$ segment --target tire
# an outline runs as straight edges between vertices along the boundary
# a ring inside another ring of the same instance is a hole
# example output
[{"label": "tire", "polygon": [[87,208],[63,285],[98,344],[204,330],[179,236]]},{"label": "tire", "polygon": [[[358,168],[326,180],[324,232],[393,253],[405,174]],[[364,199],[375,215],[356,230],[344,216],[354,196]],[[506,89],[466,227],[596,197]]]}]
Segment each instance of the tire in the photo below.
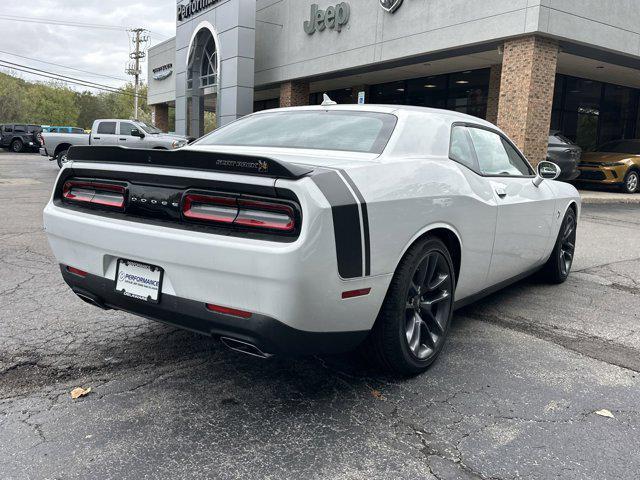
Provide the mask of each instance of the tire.
[{"label": "tire", "polygon": [[576,215],[573,208],[569,208],[564,218],[553,250],[548,260],[541,271],[541,276],[544,281],[555,284],[560,284],[567,280],[570,273],[575,251],[576,234],[577,226]]},{"label": "tire", "polygon": [[623,189],[625,193],[632,194],[638,192],[640,189],[640,173],[635,170],[629,170],[625,176],[624,180]]},{"label": "tire", "polygon": [[380,312],[372,330],[363,346],[365,355],[386,370],[398,374],[407,376],[422,373],[436,360],[444,345],[451,321],[453,311],[455,274],[451,257],[444,243],[435,237],[427,237],[414,245],[408,250],[395,272]]},{"label": "tire", "polygon": [[16,139],[11,142],[11,150],[15,153],[20,153],[24,151],[24,145],[23,141],[19,139]]},{"label": "tire", "polygon": [[58,153],[56,157],[57,165],[58,163],[59,168],[62,168],[63,166],[67,161],[68,148]]}]

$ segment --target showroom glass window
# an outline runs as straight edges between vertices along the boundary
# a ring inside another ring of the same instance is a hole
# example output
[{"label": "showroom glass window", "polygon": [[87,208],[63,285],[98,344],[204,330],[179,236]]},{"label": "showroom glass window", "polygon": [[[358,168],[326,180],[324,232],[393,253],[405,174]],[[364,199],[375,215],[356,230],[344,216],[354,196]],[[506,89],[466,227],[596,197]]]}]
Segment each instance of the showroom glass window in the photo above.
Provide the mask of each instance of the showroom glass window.
[{"label": "showroom glass window", "polygon": [[594,150],[597,145],[613,140],[629,138],[636,138],[638,134],[638,104],[640,96],[640,90],[631,88],[592,80],[557,74],[555,86],[552,115],[551,128],[559,131],[587,151]]},{"label": "showroom glass window", "polygon": [[369,103],[380,104],[404,104],[453,110],[482,118],[486,116],[488,90],[490,69],[485,69],[472,70],[448,74],[424,77],[403,81],[399,81],[370,86]]}]

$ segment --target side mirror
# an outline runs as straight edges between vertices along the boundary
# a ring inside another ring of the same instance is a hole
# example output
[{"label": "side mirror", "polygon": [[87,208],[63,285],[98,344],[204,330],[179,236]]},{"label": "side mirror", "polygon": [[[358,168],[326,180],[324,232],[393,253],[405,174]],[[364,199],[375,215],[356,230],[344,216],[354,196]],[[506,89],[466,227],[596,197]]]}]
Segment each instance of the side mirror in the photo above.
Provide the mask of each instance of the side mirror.
[{"label": "side mirror", "polygon": [[561,175],[561,171],[560,167],[556,164],[552,162],[544,160],[540,162],[537,166],[537,175],[533,181],[534,185],[537,187],[545,180],[553,180],[557,179]]},{"label": "side mirror", "polygon": [[143,138],[145,137],[144,133],[142,133],[139,129],[135,128],[134,127],[131,131],[131,136]]}]

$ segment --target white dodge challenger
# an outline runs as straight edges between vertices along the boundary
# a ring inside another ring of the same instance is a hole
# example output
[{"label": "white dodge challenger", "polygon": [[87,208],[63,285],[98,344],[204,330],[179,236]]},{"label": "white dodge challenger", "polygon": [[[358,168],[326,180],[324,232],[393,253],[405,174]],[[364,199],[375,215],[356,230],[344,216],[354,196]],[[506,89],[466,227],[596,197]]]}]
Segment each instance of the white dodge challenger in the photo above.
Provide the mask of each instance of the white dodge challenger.
[{"label": "white dodge challenger", "polygon": [[174,151],[137,150],[118,147],[72,147],[44,213],[44,227],[65,281],[80,298],[98,307],[119,309],[220,338],[228,347],[253,355],[334,353],[362,347],[384,367],[403,375],[425,371],[442,349],[454,310],[538,270],[551,282],[560,283],[568,277],[573,258],[580,199],[574,186],[554,181],[560,170],[550,162],[541,162],[536,172],[504,133],[488,122],[455,112],[415,107],[367,105],[331,105],[270,110],[249,115],[206,136],[186,148]]}]

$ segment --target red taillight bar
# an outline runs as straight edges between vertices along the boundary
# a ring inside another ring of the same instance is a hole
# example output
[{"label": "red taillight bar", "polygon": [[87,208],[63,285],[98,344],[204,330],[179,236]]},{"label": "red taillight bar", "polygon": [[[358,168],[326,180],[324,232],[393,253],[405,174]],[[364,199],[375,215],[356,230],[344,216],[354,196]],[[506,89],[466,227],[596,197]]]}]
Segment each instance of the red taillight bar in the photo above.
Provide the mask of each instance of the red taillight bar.
[{"label": "red taillight bar", "polygon": [[182,211],[184,216],[191,219],[210,221],[229,224],[234,222],[238,212],[237,203],[235,198],[231,197],[213,196],[197,194],[187,194],[184,198]]},{"label": "red taillight bar", "polygon": [[197,193],[188,193],[183,196],[182,211],[184,218],[188,219],[235,225],[286,232],[294,231],[296,224],[294,210],[291,206],[266,200],[257,200],[227,196],[209,195]]},{"label": "red taillight bar", "polygon": [[79,276],[81,277],[85,277],[89,274],[88,273],[84,271],[71,266],[67,266],[66,269],[68,272]]},{"label": "red taillight bar", "polygon": [[124,186],[97,182],[72,181],[64,182],[63,188],[62,197],[67,200],[117,208],[124,208],[126,188]]},{"label": "red taillight bar", "polygon": [[364,296],[369,294],[371,290],[371,288],[362,288],[364,289],[360,289],[342,292],[342,299],[347,299],[356,297],[360,296]]},{"label": "red taillight bar", "polygon": [[238,202],[240,208],[238,215],[234,223],[241,225],[285,231],[292,231],[295,227],[294,212],[293,208],[287,205],[262,201],[239,199]]},{"label": "red taillight bar", "polygon": [[249,312],[232,308],[220,306],[212,304],[206,304],[207,309],[213,312],[234,316],[242,318],[249,318],[253,315]]}]

